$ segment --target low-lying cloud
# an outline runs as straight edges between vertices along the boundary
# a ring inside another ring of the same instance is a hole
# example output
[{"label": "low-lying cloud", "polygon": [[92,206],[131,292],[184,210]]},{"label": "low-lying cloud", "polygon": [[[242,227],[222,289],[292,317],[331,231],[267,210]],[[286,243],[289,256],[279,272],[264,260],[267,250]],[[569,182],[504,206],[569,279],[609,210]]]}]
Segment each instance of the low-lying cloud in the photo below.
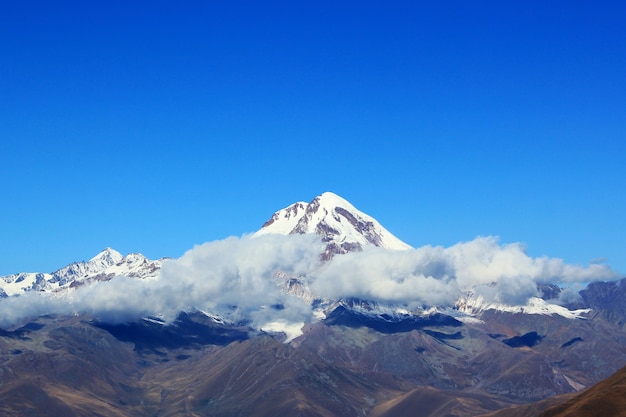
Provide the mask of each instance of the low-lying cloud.
[{"label": "low-lying cloud", "polygon": [[480,237],[468,242],[463,242],[447,248],[427,246],[411,250],[391,252],[374,248],[358,253],[347,254],[326,265],[316,274],[312,286],[314,292],[324,297],[352,296],[384,302],[389,301],[413,305],[417,304],[442,306],[451,305],[467,290],[472,289],[488,301],[514,305],[525,303],[529,297],[538,296],[537,283],[576,283],[615,279],[618,275],[606,265],[592,264],[586,267],[567,264],[562,259],[545,257],[533,258],[527,255],[522,244],[500,244],[496,237]]},{"label": "low-lying cloud", "polygon": [[105,282],[97,282],[79,287],[67,295],[30,293],[17,297],[11,297],[0,301],[0,326],[7,327],[19,322],[25,318],[46,314],[60,314],[89,313],[98,319],[110,322],[125,322],[148,316],[157,316],[169,321],[174,319],[178,312],[197,309],[228,317],[233,320],[249,321],[254,325],[260,325],[272,318],[289,322],[310,320],[311,310],[302,299],[284,294],[272,279],[277,271],[282,271],[291,276],[299,276],[317,268],[320,262],[319,256],[322,246],[318,238],[312,235],[295,236],[291,238],[274,234],[253,239],[249,237],[237,238],[233,237],[196,246],[178,259],[164,262],[159,278],[142,280],[120,276]]},{"label": "low-lying cloud", "polygon": [[248,322],[257,327],[272,322],[294,323],[311,321],[311,307],[301,298],[283,293],[276,281],[277,274],[282,273],[288,277],[304,277],[314,295],[325,298],[355,297],[387,303],[399,303],[410,307],[427,306],[452,306],[465,291],[472,289],[489,301],[514,305],[525,303],[529,297],[537,296],[537,283],[565,283],[569,285],[619,278],[607,265],[593,264],[586,266],[571,265],[558,258],[528,257],[522,244],[501,244],[495,237],[482,237],[446,248],[429,246],[403,251],[390,251],[373,248],[361,252],[335,256],[332,261],[324,263],[320,260],[323,244],[316,235],[265,235],[257,237],[229,238],[196,246],[178,259],[164,262],[159,278],[146,280],[123,277],[82,286],[65,296],[34,293],[0,300],[0,327],[9,327],[27,318],[45,314],[89,313],[100,320],[122,322],[148,316],[158,316],[170,321],[181,311],[197,309]]}]

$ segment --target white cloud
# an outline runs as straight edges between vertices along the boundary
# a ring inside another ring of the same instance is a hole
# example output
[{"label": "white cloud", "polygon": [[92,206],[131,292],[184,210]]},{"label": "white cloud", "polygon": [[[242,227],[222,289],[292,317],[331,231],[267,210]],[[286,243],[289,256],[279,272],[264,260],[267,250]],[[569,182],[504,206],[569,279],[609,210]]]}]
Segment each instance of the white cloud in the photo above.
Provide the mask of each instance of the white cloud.
[{"label": "white cloud", "polygon": [[[164,264],[160,278],[160,284],[168,287],[167,296],[173,312],[192,307],[225,313],[230,312],[232,306],[236,306],[242,319],[249,319],[259,322],[269,315],[281,315],[294,314],[302,321],[304,314],[309,314],[302,300],[282,293],[272,278],[277,272],[284,272],[290,275],[298,276],[315,269],[320,263],[319,256],[321,245],[319,239],[310,235],[286,236],[268,235],[255,238],[245,237],[240,239],[234,238],[204,244],[189,251],[181,258]],[[284,309],[271,309],[271,305],[283,305]]]},{"label": "white cloud", "polygon": [[457,285],[441,248],[425,247],[416,250],[398,251],[388,251],[376,248],[357,253],[352,253],[336,257],[313,275],[312,289],[314,293],[329,298],[349,296],[378,301],[387,301],[407,303],[420,303],[449,304],[454,303],[459,292]]},{"label": "white cloud", "polygon": [[[69,314],[80,312],[93,314],[96,318],[113,322],[122,322],[148,316],[160,316],[167,320],[175,318],[178,312],[195,308],[229,316],[234,319],[251,321],[254,326],[279,319],[289,322],[299,322],[308,321],[311,313],[310,308],[299,298],[282,293],[272,278],[275,273],[282,271],[297,276],[315,269],[320,262],[319,256],[322,246],[317,236],[307,235],[289,237],[268,235],[256,238],[229,238],[196,246],[178,259],[164,262],[160,276],[156,279],[140,280],[121,276],[106,282],[98,282],[77,288],[69,297],[51,296],[47,294],[33,293],[0,301],[0,326],[7,327],[19,322],[25,318],[46,314]],[[278,305],[282,308],[271,308]]]},{"label": "white cloud", "polygon": [[401,302],[409,304],[417,302],[427,305],[452,305],[464,291],[473,288],[487,300],[510,304],[524,303],[528,298],[537,295],[536,284],[545,282],[560,283],[583,282],[618,278],[608,266],[595,264],[585,267],[566,264],[559,258],[531,258],[526,254],[524,246],[518,243],[501,245],[496,237],[480,237],[468,242],[463,242],[447,248],[426,246],[411,250],[392,252],[375,249],[337,257],[316,274],[312,286],[315,292],[327,297],[352,296],[381,301]]},{"label": "white cloud", "polygon": [[332,261],[322,265],[319,258],[323,245],[315,235],[265,235],[257,237],[230,238],[197,246],[178,259],[165,262],[159,278],[150,280],[140,280],[124,277],[80,287],[67,298],[57,297],[36,293],[0,300],[0,326],[7,327],[26,318],[48,313],[64,313],[87,312],[103,320],[120,322],[153,315],[172,320],[178,312],[195,308],[229,316],[238,320],[246,320],[259,327],[269,323],[298,323],[310,321],[312,309],[299,298],[282,293],[274,279],[276,272],[282,272],[294,277],[305,275],[313,293],[325,298],[354,297],[384,302],[395,302],[410,305],[452,305],[464,291],[473,288],[487,300],[511,304],[520,304],[536,294],[536,284],[548,282],[572,284],[619,278],[607,265],[593,264],[586,267],[567,264],[559,258],[530,258],[521,244],[500,244],[495,237],[482,237],[446,248],[429,246],[403,251],[390,251],[374,248],[357,253],[336,256]]}]

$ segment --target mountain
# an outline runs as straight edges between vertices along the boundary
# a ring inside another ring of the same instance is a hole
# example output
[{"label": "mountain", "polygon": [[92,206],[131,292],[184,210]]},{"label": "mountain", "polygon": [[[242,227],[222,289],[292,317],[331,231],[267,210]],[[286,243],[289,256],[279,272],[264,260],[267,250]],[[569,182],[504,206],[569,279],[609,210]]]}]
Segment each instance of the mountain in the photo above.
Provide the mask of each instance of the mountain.
[{"label": "mountain", "polygon": [[[325,251],[322,257],[327,260],[336,254],[359,251],[365,247],[372,246],[393,250],[403,250],[412,248],[384,228],[378,221],[357,209],[346,200],[331,192],[325,192],[308,203],[298,202],[274,213],[253,236],[260,236],[266,234],[302,234],[313,233],[319,235],[325,244]],[[56,292],[71,287],[75,287],[96,280],[108,280],[116,276],[126,276],[138,278],[152,278],[158,276],[163,260],[150,260],[138,253],[123,255],[111,248],[106,248],[88,261],[75,262],[51,273],[18,273],[0,277],[0,297],[18,295],[28,291]]]},{"label": "mountain", "polygon": [[338,254],[361,250],[366,246],[373,246],[393,250],[403,250],[412,248],[384,228],[379,222],[370,216],[358,210],[346,200],[331,192],[326,192],[316,197],[310,203],[298,202],[274,213],[270,218],[255,235],[272,234],[299,234],[314,233],[320,236],[326,245],[324,259],[329,259]]},{"label": "mountain", "polygon": [[58,292],[79,286],[94,281],[106,281],[118,276],[127,276],[141,279],[152,278],[158,276],[163,260],[150,260],[138,253],[133,253],[123,256],[113,248],[106,248],[88,261],[74,262],[51,273],[19,273],[0,277],[0,295],[8,296],[19,295],[29,291],[50,292]]},{"label": "mountain", "polygon": [[[316,274],[343,260],[362,262],[377,254],[405,256],[413,251],[373,219],[333,193],[324,193],[308,203],[297,203],[276,212],[254,236],[228,240],[212,258],[181,257],[182,269],[161,268],[164,260],[150,261],[138,253],[124,256],[109,247],[88,261],[73,263],[52,273],[15,274],[0,279],[9,308],[17,306],[26,291],[53,295],[49,299],[102,290],[114,305],[121,303],[110,285],[120,281],[123,290],[137,289],[142,297],[169,272],[170,281],[156,287],[169,303],[178,280],[200,306],[191,303],[169,323],[153,316],[112,323],[99,320],[94,312],[36,316],[16,328],[0,329],[0,414],[8,416],[36,415],[101,416],[202,416],[414,416],[418,409],[421,416],[474,416],[516,407],[515,416],[529,403],[530,416],[572,398],[612,374],[626,363],[626,311],[623,304],[626,280],[590,284],[568,303],[558,304],[562,289],[546,282],[537,286],[537,297],[530,297],[524,305],[509,305],[486,300],[470,288],[453,305],[441,306],[347,297],[320,297],[311,283]],[[325,245],[321,261],[313,249],[311,271],[289,273],[269,262],[270,272],[219,261],[240,244],[266,255],[274,248],[261,248],[266,234],[297,235],[309,233],[318,234]],[[244,302],[246,287],[232,287],[252,269],[250,285],[263,280],[263,291],[277,291],[286,303],[262,304],[254,316],[277,317],[271,326],[260,326],[248,316],[236,314]],[[202,286],[218,288],[212,294],[218,298],[224,288],[234,294],[226,299],[226,312],[211,310],[212,300],[202,300]],[[290,333],[287,329],[295,324],[286,320],[291,307],[311,317]],[[196,275],[192,266],[211,271],[225,269],[224,287],[217,286],[220,274]],[[120,275],[146,281],[144,286],[131,285],[142,281],[115,279]],[[201,254],[213,249],[212,244],[198,248]],[[104,280],[112,282],[91,287],[87,284]],[[345,278],[340,272],[332,278],[337,282]]]}]

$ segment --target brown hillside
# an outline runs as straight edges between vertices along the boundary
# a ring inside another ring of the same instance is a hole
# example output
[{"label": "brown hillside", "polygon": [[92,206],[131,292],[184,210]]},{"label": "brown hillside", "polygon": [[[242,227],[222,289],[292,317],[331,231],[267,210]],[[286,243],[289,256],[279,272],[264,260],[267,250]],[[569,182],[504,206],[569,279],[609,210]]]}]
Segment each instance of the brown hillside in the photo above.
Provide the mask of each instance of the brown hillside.
[{"label": "brown hillside", "polygon": [[568,401],[564,403],[550,408],[540,414],[540,417],[603,417],[607,416],[620,417],[626,417],[626,366],[608,378],[602,381]]}]

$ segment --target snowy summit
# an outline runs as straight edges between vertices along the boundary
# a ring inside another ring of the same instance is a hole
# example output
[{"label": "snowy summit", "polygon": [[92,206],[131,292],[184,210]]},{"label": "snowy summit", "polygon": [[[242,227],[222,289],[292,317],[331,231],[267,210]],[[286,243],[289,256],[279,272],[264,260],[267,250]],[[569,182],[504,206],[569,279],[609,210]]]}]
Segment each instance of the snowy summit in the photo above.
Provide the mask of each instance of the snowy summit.
[{"label": "snowy summit", "polygon": [[274,213],[271,217],[255,235],[256,236],[267,234],[301,234],[314,233],[321,236],[326,245],[325,257],[329,259],[335,254],[361,250],[367,246],[374,246],[392,250],[404,250],[412,248],[384,228],[377,220],[355,208],[351,203],[331,192],[326,192],[316,197],[310,203],[298,202]]}]

